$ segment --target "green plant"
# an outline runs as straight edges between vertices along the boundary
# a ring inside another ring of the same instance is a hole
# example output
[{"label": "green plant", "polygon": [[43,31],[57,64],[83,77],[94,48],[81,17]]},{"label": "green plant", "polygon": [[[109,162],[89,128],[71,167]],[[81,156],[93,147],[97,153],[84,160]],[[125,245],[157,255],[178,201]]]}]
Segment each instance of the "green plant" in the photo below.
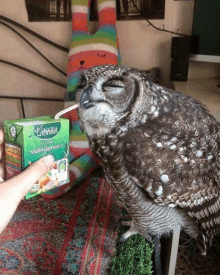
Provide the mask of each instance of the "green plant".
[{"label": "green plant", "polygon": [[[118,242],[116,247],[116,251],[109,268],[109,275],[147,275],[152,274],[152,268],[153,266],[151,258],[152,258],[153,247],[153,243],[148,243],[145,238],[137,234],[133,236],[128,239],[123,243]],[[126,228],[121,228],[119,231],[119,237],[128,229]]]}]

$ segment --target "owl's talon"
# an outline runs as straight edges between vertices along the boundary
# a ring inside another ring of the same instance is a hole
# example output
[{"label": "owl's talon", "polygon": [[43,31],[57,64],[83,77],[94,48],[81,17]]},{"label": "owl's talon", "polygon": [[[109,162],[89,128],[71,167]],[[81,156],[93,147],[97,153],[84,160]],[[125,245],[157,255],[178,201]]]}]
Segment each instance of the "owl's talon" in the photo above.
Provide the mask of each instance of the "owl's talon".
[{"label": "owl's talon", "polygon": [[135,228],[135,227],[132,221],[124,221],[125,226],[129,225],[127,224],[131,224],[131,225],[130,229],[123,234],[122,235],[119,240],[119,242],[124,242],[130,237],[137,234],[138,233],[140,232]]},{"label": "owl's talon", "polygon": [[142,236],[146,239],[146,240],[149,244],[152,240],[152,237],[146,233]]},{"label": "owl's talon", "polygon": [[120,243],[122,243],[126,241],[126,237],[122,235],[119,240]]},{"label": "owl's talon", "polygon": [[130,237],[137,234],[138,232],[138,231],[131,229],[130,229],[123,234],[121,236],[119,240],[119,242],[124,242]]}]

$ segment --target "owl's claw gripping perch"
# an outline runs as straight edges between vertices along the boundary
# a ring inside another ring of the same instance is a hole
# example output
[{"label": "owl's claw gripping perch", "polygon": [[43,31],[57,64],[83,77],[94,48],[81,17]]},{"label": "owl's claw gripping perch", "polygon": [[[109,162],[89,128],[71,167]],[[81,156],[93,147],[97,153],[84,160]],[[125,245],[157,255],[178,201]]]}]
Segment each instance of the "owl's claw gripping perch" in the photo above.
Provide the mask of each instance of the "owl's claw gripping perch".
[{"label": "owl's claw gripping perch", "polygon": [[119,240],[120,243],[122,243],[126,241],[126,240],[125,236],[122,235]]},{"label": "owl's claw gripping perch", "polygon": [[[130,226],[130,229],[127,231],[120,237],[119,242],[124,242],[130,237],[137,234],[140,234],[140,233],[133,223],[132,221],[126,221],[122,220],[121,222],[121,220],[117,223],[124,227],[126,227]],[[145,238],[147,242],[151,242],[152,238],[151,236],[146,233],[142,234],[141,235]]]},{"label": "owl's claw gripping perch", "polygon": [[124,242],[130,237],[138,233],[138,230],[131,226],[129,230],[127,231],[120,237],[119,242]]},{"label": "owl's claw gripping perch", "polygon": [[121,226],[130,226],[130,229],[127,231],[120,237],[119,242],[124,242],[130,237],[139,233],[138,229],[137,229],[132,221],[121,221]]},{"label": "owl's claw gripping perch", "polygon": [[152,240],[152,237],[146,233],[142,236],[146,239],[146,240],[149,244]]}]

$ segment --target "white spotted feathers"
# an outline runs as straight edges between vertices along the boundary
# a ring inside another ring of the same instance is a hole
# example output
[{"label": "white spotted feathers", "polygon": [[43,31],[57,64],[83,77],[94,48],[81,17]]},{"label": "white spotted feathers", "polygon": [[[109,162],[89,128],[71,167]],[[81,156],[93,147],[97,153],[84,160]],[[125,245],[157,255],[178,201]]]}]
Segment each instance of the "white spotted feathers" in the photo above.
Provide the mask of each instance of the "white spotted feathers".
[{"label": "white spotted feathers", "polygon": [[199,101],[180,93],[161,86],[146,72],[126,67],[119,67],[111,65],[105,65],[92,68],[84,72],[85,86],[77,93],[80,99],[79,114],[82,129],[87,133],[93,153],[99,158],[108,179],[121,202],[129,213],[136,228],[141,235],[160,235],[168,233],[179,225],[192,237],[200,241],[199,247],[204,246],[202,251],[204,255],[207,244],[211,244],[213,236],[220,228],[220,124]]}]

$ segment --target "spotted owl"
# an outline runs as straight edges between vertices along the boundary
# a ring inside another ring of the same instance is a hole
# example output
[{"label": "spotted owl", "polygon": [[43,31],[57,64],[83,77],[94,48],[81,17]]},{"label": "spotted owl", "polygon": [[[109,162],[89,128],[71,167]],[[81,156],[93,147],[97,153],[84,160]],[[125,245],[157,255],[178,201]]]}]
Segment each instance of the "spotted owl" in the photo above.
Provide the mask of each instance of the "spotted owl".
[{"label": "spotted owl", "polygon": [[152,76],[143,71],[131,68],[111,65],[102,65],[90,69],[84,72],[80,80],[76,98],[80,103],[78,111],[82,130],[86,132],[92,152],[99,158],[107,178],[121,202],[132,218],[130,234],[138,233],[150,240],[152,236],[167,234],[173,231],[179,225],[187,234],[196,239],[201,252],[205,255],[207,248],[211,245],[213,236],[220,228],[220,124],[199,101],[188,96],[157,84]]}]

